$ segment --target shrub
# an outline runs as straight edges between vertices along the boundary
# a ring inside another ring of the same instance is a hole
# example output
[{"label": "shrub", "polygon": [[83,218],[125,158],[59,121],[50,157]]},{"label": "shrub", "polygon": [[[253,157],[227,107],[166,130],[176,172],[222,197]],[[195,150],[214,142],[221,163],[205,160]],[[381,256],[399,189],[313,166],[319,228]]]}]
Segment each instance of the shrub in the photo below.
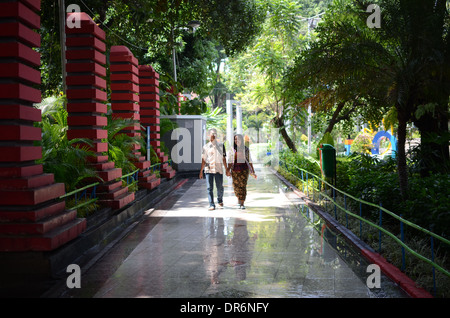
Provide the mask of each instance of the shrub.
[{"label": "shrub", "polygon": [[67,140],[67,112],[64,106],[66,101],[63,95],[59,97],[52,97],[44,99],[42,103],[36,105],[37,108],[41,109],[42,115],[42,121],[36,125],[42,128],[42,139],[37,144],[42,147],[42,158],[36,161],[43,165],[44,172],[54,174],[55,182],[60,182],[65,184],[66,193],[75,190],[82,181],[88,178],[96,177],[96,173],[94,169],[85,163],[88,156],[92,155],[92,152],[88,150],[88,145],[92,145],[89,140],[79,138],[71,140]]},{"label": "shrub", "polygon": [[370,153],[372,148],[372,137],[370,134],[366,133],[360,133],[354,140],[351,146],[351,152],[356,153]]}]

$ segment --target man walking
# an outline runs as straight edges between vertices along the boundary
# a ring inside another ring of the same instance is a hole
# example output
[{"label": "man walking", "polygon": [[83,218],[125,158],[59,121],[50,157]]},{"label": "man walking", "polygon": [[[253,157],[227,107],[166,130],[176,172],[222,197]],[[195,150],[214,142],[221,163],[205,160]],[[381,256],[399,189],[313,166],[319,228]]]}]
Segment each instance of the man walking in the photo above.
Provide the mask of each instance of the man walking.
[{"label": "man walking", "polygon": [[[208,131],[210,141],[202,148],[202,162],[199,177],[201,180],[203,177],[203,170],[205,170],[205,174],[209,204],[209,210],[214,210],[215,208],[213,189],[214,189],[214,183],[216,184],[217,192],[217,199],[219,208],[223,208],[223,195],[224,191],[223,182],[223,173],[226,166],[226,156],[225,147],[223,143],[217,141],[217,130],[213,128]],[[229,173],[227,170],[227,176]]]}]

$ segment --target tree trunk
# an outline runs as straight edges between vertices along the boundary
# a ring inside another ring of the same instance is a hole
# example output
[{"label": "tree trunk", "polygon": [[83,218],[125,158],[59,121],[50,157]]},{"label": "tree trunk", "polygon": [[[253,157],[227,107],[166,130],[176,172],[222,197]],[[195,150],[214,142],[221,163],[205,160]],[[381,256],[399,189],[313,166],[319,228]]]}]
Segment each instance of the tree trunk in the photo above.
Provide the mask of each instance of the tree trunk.
[{"label": "tree trunk", "polygon": [[331,133],[333,129],[335,124],[339,121],[338,118],[339,114],[343,108],[345,104],[345,102],[342,102],[338,104],[338,105],[332,116],[331,120],[329,122],[328,126],[325,131],[324,134],[328,133],[327,132]]},{"label": "tree trunk", "polygon": [[283,119],[278,117],[276,117],[273,119],[275,126],[275,127],[280,129],[280,133],[282,136],[287,145],[291,150],[292,152],[297,153],[297,150],[295,145],[292,140],[287,133],[286,129],[285,128]]},{"label": "tree trunk", "polygon": [[405,117],[397,107],[398,111],[398,136],[397,143],[398,141],[397,150],[397,164],[400,190],[404,201],[408,199],[408,176],[406,160],[406,153],[405,149],[406,137],[406,130],[407,122],[406,115]]},{"label": "tree trunk", "polygon": [[420,171],[421,177],[425,177],[432,173],[445,173],[444,169],[449,166],[449,161],[448,132],[448,117],[446,108],[448,107],[448,98],[436,106],[434,114],[429,113],[423,114],[420,118],[415,120],[414,123],[419,129],[421,136],[420,154],[421,158],[427,160],[420,160],[421,164]]}]

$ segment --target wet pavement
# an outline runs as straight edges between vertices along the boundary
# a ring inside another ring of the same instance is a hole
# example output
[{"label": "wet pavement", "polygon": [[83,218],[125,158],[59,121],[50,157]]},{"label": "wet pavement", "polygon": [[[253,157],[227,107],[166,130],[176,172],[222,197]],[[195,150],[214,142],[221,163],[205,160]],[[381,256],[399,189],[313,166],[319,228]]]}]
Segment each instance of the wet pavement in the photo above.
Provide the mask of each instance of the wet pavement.
[{"label": "wet pavement", "polygon": [[179,298],[254,298],[290,298],[294,297],[315,298],[348,298],[405,297],[395,286],[388,292],[373,291],[366,286],[365,265],[361,260],[350,260],[336,249],[336,238],[329,240],[309,222],[298,210],[304,203],[297,197],[285,192],[285,185],[265,167],[256,164],[258,179],[249,178],[248,193],[245,210],[238,209],[230,178],[224,177],[224,208],[209,212],[205,180],[190,179],[153,209],[146,212],[141,221],[121,240],[81,276],[81,289],[64,289],[57,297],[131,298],[148,297]]}]

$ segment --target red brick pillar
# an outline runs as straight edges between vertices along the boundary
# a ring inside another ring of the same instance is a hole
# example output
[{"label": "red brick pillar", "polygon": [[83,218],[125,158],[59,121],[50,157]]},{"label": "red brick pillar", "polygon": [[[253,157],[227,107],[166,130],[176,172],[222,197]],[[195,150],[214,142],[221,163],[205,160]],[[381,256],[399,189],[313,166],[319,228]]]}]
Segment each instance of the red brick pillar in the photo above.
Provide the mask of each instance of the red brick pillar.
[{"label": "red brick pillar", "polygon": [[0,176],[0,251],[50,251],[77,237],[86,227],[86,220],[76,218],[76,210],[66,211],[65,202],[58,199],[65,193],[64,184],[54,182],[54,175],[43,173],[43,166],[35,164],[35,160],[42,158],[42,147],[33,146],[33,141],[41,141],[41,129],[33,127],[33,123],[41,121],[41,111],[33,107],[33,103],[41,103],[40,80],[40,55],[31,48],[40,46],[40,35],[32,29],[40,29],[40,1],[13,1],[0,3],[0,39],[1,43],[0,58]]},{"label": "red brick pillar", "polygon": [[160,148],[160,131],[159,88],[159,75],[150,65],[139,65],[139,76],[140,108],[141,124],[145,127],[150,127],[150,142],[162,164],[160,172],[162,177],[169,179],[174,178],[176,171],[171,168],[166,161],[168,160],[168,156],[163,153]]},{"label": "red brick pillar", "polygon": [[[125,46],[112,46],[110,52],[111,107],[113,113],[113,117],[132,119],[134,120],[134,125],[123,130],[122,132],[132,137],[141,136],[140,118],[139,109],[139,81],[138,62],[130,50]],[[139,179],[138,186],[151,190],[160,184],[160,179],[149,170],[150,162],[145,160],[145,156],[141,156],[140,145],[134,145],[134,149],[132,149],[132,159],[136,167],[141,169],[138,175]]]},{"label": "red brick pillar", "polygon": [[101,140],[107,138],[107,131],[104,126],[108,125],[106,116],[107,108],[105,104],[107,99],[105,78],[106,74],[104,66],[106,62],[105,49],[105,34],[85,12],[80,13],[69,13],[71,20],[80,20],[80,27],[66,27],[66,56],[67,62],[66,67],[67,75],[66,79],[68,103],[67,107],[68,115],[68,130],[67,135],[69,139],[80,138],[90,139],[93,143],[92,149],[96,154],[89,159],[95,167],[99,176],[102,180],[102,184],[97,189],[97,195],[99,199],[99,203],[117,209],[121,208],[134,200],[134,193],[128,193],[128,187],[122,187],[122,169],[113,167],[115,163],[108,161],[108,144]]}]

